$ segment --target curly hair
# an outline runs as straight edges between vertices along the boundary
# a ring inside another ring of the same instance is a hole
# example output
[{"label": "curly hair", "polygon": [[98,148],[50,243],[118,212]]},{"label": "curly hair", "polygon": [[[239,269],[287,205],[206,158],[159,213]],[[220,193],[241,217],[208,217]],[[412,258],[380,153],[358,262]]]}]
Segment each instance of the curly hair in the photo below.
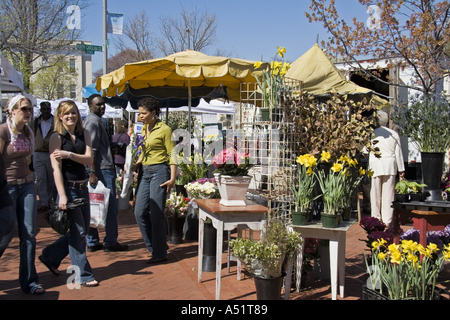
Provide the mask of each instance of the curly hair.
[{"label": "curly hair", "polygon": [[161,111],[160,110],[160,106],[158,101],[152,98],[149,97],[139,100],[137,103],[138,108],[141,107],[145,108],[148,112],[156,111],[156,116],[160,117],[159,116]]}]

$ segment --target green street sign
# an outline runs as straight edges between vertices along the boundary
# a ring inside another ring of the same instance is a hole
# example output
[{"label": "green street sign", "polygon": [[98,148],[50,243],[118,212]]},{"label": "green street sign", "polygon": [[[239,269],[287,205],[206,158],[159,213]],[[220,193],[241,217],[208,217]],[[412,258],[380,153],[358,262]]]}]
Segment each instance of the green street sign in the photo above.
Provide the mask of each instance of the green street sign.
[{"label": "green street sign", "polygon": [[97,51],[102,52],[102,46],[90,45],[80,44],[76,44],[76,49],[79,50],[85,51],[86,54],[93,54]]}]

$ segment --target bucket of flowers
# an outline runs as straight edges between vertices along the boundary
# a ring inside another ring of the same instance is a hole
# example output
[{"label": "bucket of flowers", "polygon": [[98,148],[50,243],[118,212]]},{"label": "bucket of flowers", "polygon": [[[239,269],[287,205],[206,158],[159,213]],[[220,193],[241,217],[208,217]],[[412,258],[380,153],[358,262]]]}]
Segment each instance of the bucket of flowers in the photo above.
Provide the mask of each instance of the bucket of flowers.
[{"label": "bucket of flowers", "polygon": [[188,213],[189,203],[189,198],[184,197],[181,195],[176,195],[175,193],[171,193],[169,197],[167,198],[165,208],[165,215],[168,223],[169,243],[174,244],[178,244],[182,242],[183,234],[183,229],[186,217]]}]

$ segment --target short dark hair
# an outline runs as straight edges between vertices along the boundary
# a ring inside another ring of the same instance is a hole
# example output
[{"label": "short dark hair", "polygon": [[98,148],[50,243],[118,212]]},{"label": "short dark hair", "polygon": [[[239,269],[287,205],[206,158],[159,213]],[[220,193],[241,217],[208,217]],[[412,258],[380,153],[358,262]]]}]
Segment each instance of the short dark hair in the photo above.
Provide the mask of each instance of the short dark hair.
[{"label": "short dark hair", "polygon": [[51,108],[51,106],[50,102],[46,101],[44,101],[40,103],[40,108],[44,107],[48,107]]},{"label": "short dark hair", "polygon": [[138,108],[141,107],[145,108],[148,112],[156,111],[156,116],[159,116],[160,114],[160,106],[158,101],[152,98],[148,97],[142,99],[137,102],[137,106]]},{"label": "short dark hair", "polygon": [[89,96],[88,101],[88,105],[91,106],[91,104],[94,99],[99,97],[101,98],[103,97],[99,94],[91,94],[93,95]]}]

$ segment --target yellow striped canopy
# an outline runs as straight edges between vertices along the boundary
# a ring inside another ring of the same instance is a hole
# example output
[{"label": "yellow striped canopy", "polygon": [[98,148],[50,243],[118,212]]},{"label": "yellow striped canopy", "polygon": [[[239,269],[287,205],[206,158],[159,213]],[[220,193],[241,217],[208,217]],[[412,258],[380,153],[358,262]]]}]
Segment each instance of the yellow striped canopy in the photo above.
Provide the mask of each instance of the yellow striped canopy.
[{"label": "yellow striped canopy", "polygon": [[134,89],[142,89],[150,87],[216,87],[223,86],[227,87],[229,99],[235,101],[239,101],[240,97],[239,92],[240,84],[248,82],[252,83],[256,82],[255,76],[260,76],[263,70],[269,70],[269,63],[264,63],[256,70],[254,66],[255,62],[241,59],[211,56],[195,51],[188,50],[167,56],[167,57],[127,64],[116,70],[99,78],[96,83],[96,88],[104,96],[112,97],[120,94],[125,91],[127,84]]}]

